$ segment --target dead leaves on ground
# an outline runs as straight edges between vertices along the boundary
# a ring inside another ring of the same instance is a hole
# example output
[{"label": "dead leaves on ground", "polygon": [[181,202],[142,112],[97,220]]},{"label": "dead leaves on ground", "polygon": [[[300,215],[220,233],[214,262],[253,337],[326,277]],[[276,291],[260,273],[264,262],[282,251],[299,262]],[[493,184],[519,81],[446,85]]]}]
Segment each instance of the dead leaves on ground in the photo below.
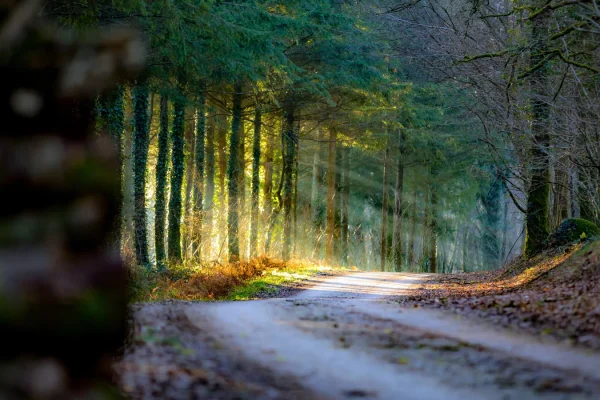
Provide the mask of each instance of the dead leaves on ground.
[{"label": "dead leaves on ground", "polygon": [[506,326],[517,327],[540,334],[552,335],[594,348],[600,348],[600,242],[594,242],[585,246],[578,244],[569,248],[547,252],[529,261],[520,260],[501,270],[492,272],[440,276],[431,280],[415,295],[399,300],[402,304],[410,306],[424,306],[454,310],[460,314],[478,316]]}]

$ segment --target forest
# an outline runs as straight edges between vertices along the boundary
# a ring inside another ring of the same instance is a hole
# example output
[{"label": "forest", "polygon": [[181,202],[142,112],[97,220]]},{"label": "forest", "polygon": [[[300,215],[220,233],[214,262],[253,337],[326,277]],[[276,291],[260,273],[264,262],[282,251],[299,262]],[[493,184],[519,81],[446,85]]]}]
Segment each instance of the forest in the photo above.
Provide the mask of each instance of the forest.
[{"label": "forest", "polygon": [[[534,256],[548,235],[567,217],[597,221],[596,135],[590,117],[594,115],[594,12],[578,17],[563,17],[563,9],[501,4],[415,4],[331,2],[202,2],[196,6],[185,3],[103,2],[87,5],[51,0],[43,12],[62,25],[83,30],[96,26],[134,25],[142,31],[148,47],[148,67],[138,79],[98,98],[94,117],[97,129],[108,132],[121,150],[123,182],[122,247],[126,258],[139,266],[162,269],[175,264],[247,259],[263,254],[283,259],[302,258],[325,260],[331,264],[392,271],[441,272],[488,270],[500,267],[524,251]],[[582,13],[587,4],[565,5]]]},{"label": "forest", "polygon": [[[430,367],[416,367],[419,381],[433,392],[407,392],[407,398],[488,398],[486,389],[514,398],[551,398],[556,392],[592,398],[600,393],[600,376],[594,369],[600,347],[600,249],[596,245],[600,222],[600,7],[595,0],[52,0],[0,1],[0,65],[4,72],[6,123],[0,143],[0,183],[14,195],[0,225],[0,324],[36,343],[45,308],[60,321],[48,337],[57,342],[39,352],[60,355],[79,334],[103,344],[91,364],[119,346],[123,352],[113,368],[119,393],[136,398],[395,398],[412,379],[380,361],[391,357],[395,368],[407,368],[417,356],[407,350],[373,359],[373,388],[347,389],[348,375],[368,373],[369,364],[338,353],[354,345],[373,355],[381,348],[427,348],[426,359],[460,364],[466,372],[473,364],[506,365],[511,384],[501,383],[500,372],[473,372],[477,385],[448,371],[438,374],[439,385],[423,380]],[[547,347],[505,334],[493,341],[483,326],[474,323],[477,340],[460,330],[449,317],[438,329],[424,323],[435,312],[475,313],[486,320],[558,341]],[[300,370],[306,357],[277,341],[311,329],[297,321],[312,321],[323,337],[336,337],[332,350],[316,344],[305,351],[308,366],[328,364],[327,353],[341,365],[338,373],[316,370],[328,383],[306,383]],[[30,392],[0,372],[0,393],[22,393],[9,398],[84,398],[33,387]],[[221,303],[205,309],[185,301],[243,300],[292,297],[279,303],[257,302]],[[422,314],[396,314],[369,301],[381,298]],[[169,371],[143,369],[158,347]],[[544,363],[553,385],[546,387],[544,377],[528,374]],[[276,307],[296,316],[295,321],[269,316]],[[186,370],[186,390],[168,381]],[[239,370],[231,366],[238,356],[232,348],[245,348]],[[294,325],[294,332],[265,329],[273,324]],[[493,350],[493,363],[469,345]],[[363,314],[359,322],[348,322],[349,307]],[[26,266],[19,272],[2,272],[3,264]],[[449,362],[448,347],[466,358]],[[29,292],[23,298],[11,294],[13,286]],[[526,367],[516,365],[520,348],[527,361]],[[288,302],[314,310],[305,316]],[[391,335],[386,346],[373,333]],[[562,349],[566,340],[585,349]],[[60,326],[89,326],[76,333]],[[82,365],[68,360],[68,374]],[[294,359],[298,366],[286,368],[284,359]],[[218,353],[223,341],[231,353]],[[421,331],[413,338],[405,326]],[[332,320],[326,331],[318,323]]]}]

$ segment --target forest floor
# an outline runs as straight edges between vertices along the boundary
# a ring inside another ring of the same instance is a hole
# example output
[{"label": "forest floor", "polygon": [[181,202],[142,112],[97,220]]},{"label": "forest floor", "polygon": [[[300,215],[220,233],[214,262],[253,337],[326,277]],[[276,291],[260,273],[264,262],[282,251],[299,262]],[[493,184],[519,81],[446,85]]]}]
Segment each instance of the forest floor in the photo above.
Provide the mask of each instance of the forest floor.
[{"label": "forest floor", "polygon": [[423,280],[419,288],[410,295],[398,297],[399,303],[406,307],[426,307],[452,311],[460,315],[483,318],[493,323],[535,334],[547,335],[574,345],[600,350],[600,240],[583,244],[579,243],[548,251],[529,261],[518,260],[505,268],[491,272],[433,276]]},{"label": "forest floor", "polygon": [[[599,259],[598,244],[592,243],[583,248],[579,245],[541,256],[535,263],[519,264],[493,274],[474,274],[445,277],[422,274],[359,272],[336,276],[315,276],[301,284],[303,289],[285,293],[289,297],[250,301],[201,303],[181,301],[140,303],[133,306],[134,329],[123,359],[115,367],[122,390],[134,399],[442,399],[594,399],[600,397],[600,355],[591,339],[597,331],[597,317],[581,315],[591,307],[588,295],[597,297]],[[494,306],[515,295],[521,296],[522,304],[513,299],[506,308]],[[573,320],[573,327],[561,328],[565,322]],[[556,305],[554,314],[546,303]],[[489,309],[503,309],[500,314]]]}]

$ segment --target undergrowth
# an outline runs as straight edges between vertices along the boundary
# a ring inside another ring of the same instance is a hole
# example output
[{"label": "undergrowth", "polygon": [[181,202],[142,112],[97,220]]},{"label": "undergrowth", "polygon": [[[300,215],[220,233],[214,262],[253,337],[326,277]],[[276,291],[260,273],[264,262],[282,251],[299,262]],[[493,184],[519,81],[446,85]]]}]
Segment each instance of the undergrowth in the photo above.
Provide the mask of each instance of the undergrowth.
[{"label": "undergrowth", "polygon": [[167,300],[208,301],[213,300],[247,300],[252,299],[276,292],[282,288],[307,279],[319,273],[329,273],[337,271],[330,267],[318,265],[308,261],[292,261],[284,262],[263,257],[250,260],[226,264],[196,265],[188,265],[171,267],[166,271],[161,273],[154,270],[148,271],[141,267],[130,267],[131,286],[131,302],[153,302]]}]

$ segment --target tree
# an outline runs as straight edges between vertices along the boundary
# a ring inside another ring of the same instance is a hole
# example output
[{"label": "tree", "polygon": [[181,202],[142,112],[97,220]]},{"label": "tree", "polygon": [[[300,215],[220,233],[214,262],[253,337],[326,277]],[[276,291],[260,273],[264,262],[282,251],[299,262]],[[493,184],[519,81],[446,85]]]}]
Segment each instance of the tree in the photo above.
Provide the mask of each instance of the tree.
[{"label": "tree", "polygon": [[292,99],[289,99],[284,109],[284,129],[282,130],[283,138],[283,168],[282,172],[283,176],[283,201],[284,223],[283,251],[282,256],[284,260],[288,260],[291,256],[292,240],[292,216],[293,176],[293,172],[295,164],[296,150],[296,144],[298,140],[296,133],[295,118],[295,111]]},{"label": "tree", "polygon": [[255,109],[254,120],[253,153],[252,175],[251,214],[250,243],[250,257],[254,257],[257,255],[258,245],[259,215],[259,201],[260,179],[261,147],[261,133],[262,123],[261,118],[262,114],[260,105],[256,105]]},{"label": "tree", "polygon": [[206,250],[205,254],[210,254],[213,224],[215,181],[215,141],[216,121],[214,115],[212,115],[208,120],[208,126],[206,136],[206,174],[204,206],[204,222],[206,241]]},{"label": "tree", "polygon": [[148,105],[148,89],[143,83],[137,85],[134,90],[135,104],[135,130],[133,140],[134,176],[134,231],[136,259],[138,264],[149,268],[151,267],[148,251],[147,226],[147,221],[145,203],[146,193],[145,189],[146,179],[146,169],[148,156],[149,134]]},{"label": "tree", "polygon": [[548,77],[548,63],[546,55],[548,48],[546,41],[549,21],[549,13],[543,10],[539,16],[532,21],[532,41],[533,45],[530,64],[532,96],[531,104],[532,116],[532,145],[530,153],[530,172],[531,176],[527,194],[525,254],[530,258],[541,250],[549,233],[548,226],[548,202],[550,191],[550,164],[548,154],[548,149],[550,137],[547,130],[550,110],[546,97],[549,82]]},{"label": "tree", "polygon": [[185,119],[185,103],[179,98],[175,98],[173,102],[174,116],[173,127],[171,136],[172,146],[172,165],[170,181],[171,190],[169,204],[168,239],[168,257],[170,262],[177,264],[182,263],[181,232],[182,200],[182,187],[184,171],[184,141]]},{"label": "tree", "polygon": [[167,257],[165,245],[165,234],[167,210],[167,183],[168,167],[169,145],[169,121],[168,98],[162,94],[160,101],[160,129],[158,139],[158,156],[156,168],[156,191],[155,214],[155,244],[156,260],[158,268],[164,268],[166,265]]},{"label": "tree", "polygon": [[335,229],[336,204],[335,171],[335,165],[336,143],[337,131],[335,127],[331,126],[329,128],[329,145],[328,166],[327,175],[328,179],[327,202],[326,240],[326,261],[333,264],[334,258],[334,251]]},{"label": "tree", "polygon": [[383,188],[382,201],[382,208],[381,249],[381,253],[380,268],[382,272],[385,271],[385,267],[387,259],[387,233],[388,205],[388,181],[387,177],[388,173],[388,166],[389,148],[386,144],[383,162],[383,180],[382,184]]},{"label": "tree", "polygon": [[233,113],[232,118],[230,143],[229,160],[227,172],[228,184],[228,236],[229,255],[230,261],[238,261],[240,256],[239,237],[239,204],[238,200],[239,186],[239,177],[240,173],[239,166],[239,153],[242,117],[243,86],[241,82],[237,82],[234,86],[233,101]]},{"label": "tree", "polygon": [[194,229],[196,234],[194,238],[193,253],[197,259],[202,259],[202,231],[204,219],[203,199],[204,183],[205,157],[206,121],[206,91],[204,83],[201,88],[201,92],[197,107],[195,147],[194,162],[195,175],[196,177],[194,185],[194,216],[196,217]]},{"label": "tree", "polygon": [[401,272],[403,260],[402,259],[402,244],[401,240],[402,232],[403,198],[404,182],[404,160],[403,160],[406,144],[406,134],[404,130],[400,128],[398,135],[398,147],[396,171],[396,181],[395,190],[394,211],[393,232],[392,253],[395,272]]},{"label": "tree", "polygon": [[349,216],[350,184],[350,152],[348,147],[343,147],[343,184],[342,195],[341,218],[341,258],[342,264],[347,265],[348,263],[349,241]]}]

